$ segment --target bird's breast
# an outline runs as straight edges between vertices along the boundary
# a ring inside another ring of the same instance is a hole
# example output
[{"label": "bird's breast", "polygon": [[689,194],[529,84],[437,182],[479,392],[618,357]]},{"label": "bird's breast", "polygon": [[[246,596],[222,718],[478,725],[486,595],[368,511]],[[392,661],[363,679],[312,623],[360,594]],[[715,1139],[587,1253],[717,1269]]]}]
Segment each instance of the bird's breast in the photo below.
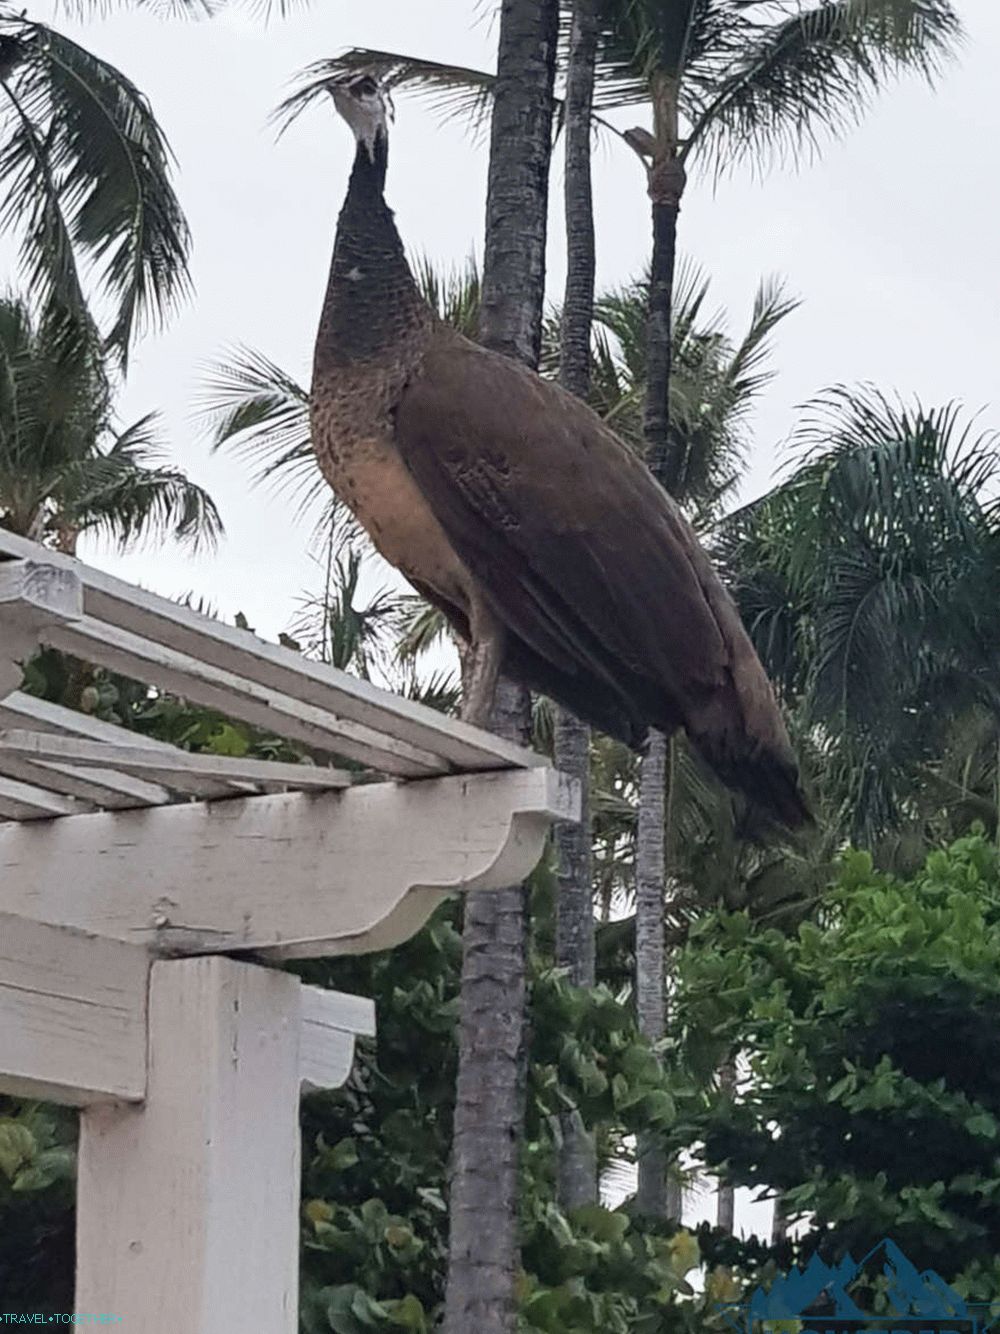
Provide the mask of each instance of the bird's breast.
[{"label": "bird's breast", "polygon": [[442,528],[393,443],[391,417],[392,395],[387,386],[370,382],[364,394],[345,392],[344,376],[334,388],[315,383],[312,398],[312,438],[320,469],[337,496],[352,511],[384,558],[412,580],[429,586],[447,601],[466,611],[470,605],[473,579],[453,549]]}]

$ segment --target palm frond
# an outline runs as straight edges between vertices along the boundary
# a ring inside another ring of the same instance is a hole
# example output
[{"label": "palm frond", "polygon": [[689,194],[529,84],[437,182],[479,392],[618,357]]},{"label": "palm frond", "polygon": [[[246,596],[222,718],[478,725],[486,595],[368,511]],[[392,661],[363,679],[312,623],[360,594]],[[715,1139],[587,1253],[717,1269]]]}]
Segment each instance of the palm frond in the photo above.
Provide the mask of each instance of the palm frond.
[{"label": "palm frond", "polygon": [[415,279],[422,296],[442,320],[460,333],[473,340],[477,337],[481,299],[481,278],[475,257],[470,255],[462,265],[442,272],[425,256],[418,256],[412,263]]},{"label": "palm frond", "polygon": [[224,449],[250,463],[252,484],[270,486],[276,494],[285,495],[301,516],[315,515],[314,541],[322,541],[333,526],[340,541],[353,546],[364,546],[366,538],[346,507],[333,495],[318,468],[311,442],[308,392],[295,378],[257,350],[237,345],[209,366],[198,396],[195,418],[209,433],[213,451]]},{"label": "palm frond", "polygon": [[692,126],[684,152],[707,152],[719,168],[752,158],[759,164],[774,154],[792,158],[815,147],[821,133],[836,135],[856,123],[888,79],[910,71],[931,80],[959,43],[963,28],[950,0],[815,0],[808,8],[781,0],[767,0],[748,9],[742,49],[735,58],[709,58],[704,70],[692,70],[691,84],[698,104],[690,113]]},{"label": "palm frond", "polygon": [[405,608],[396,649],[397,656],[402,662],[414,661],[441,643],[448,631],[448,623],[443,613],[417,596],[413,596]]},{"label": "palm frond", "polygon": [[229,8],[241,8],[266,22],[275,17],[284,17],[296,10],[305,8],[308,0],[60,0],[60,8],[80,19],[96,14],[101,18],[125,8],[139,8],[157,15],[174,19],[211,19]]},{"label": "palm frond", "polygon": [[16,44],[16,58],[0,81],[8,102],[0,126],[0,179],[7,183],[11,201],[1,218],[6,227],[15,226],[22,236],[22,256],[38,292],[40,306],[57,306],[71,315],[86,318],[76,255],[94,265],[100,294],[113,305],[113,318],[105,337],[107,346],[123,364],[143,322],[160,323],[190,288],[187,261],[190,245],[188,228],[170,182],[171,152],[144,96],[120,71],[45,24],[7,19],[3,41]]},{"label": "palm frond", "polygon": [[415,58],[397,53],[364,48],[351,48],[339,56],[317,61],[303,70],[298,80],[298,86],[277,108],[272,117],[282,134],[310,105],[327,97],[329,84],[354,73],[366,72],[378,80],[390,95],[397,90],[405,90],[425,99],[434,110],[446,117],[462,119],[479,128],[485,123],[491,108],[494,76],[486,71]]},{"label": "palm frond", "polygon": [[217,543],[224,529],[215,503],[204,489],[189,480],[184,473],[161,462],[165,452],[155,433],[157,414],[150,413],[132,424],[115,437],[109,449],[66,467],[60,480],[59,503],[79,531],[94,531],[110,537],[123,550],[150,539],[161,541],[169,537],[194,550]]}]

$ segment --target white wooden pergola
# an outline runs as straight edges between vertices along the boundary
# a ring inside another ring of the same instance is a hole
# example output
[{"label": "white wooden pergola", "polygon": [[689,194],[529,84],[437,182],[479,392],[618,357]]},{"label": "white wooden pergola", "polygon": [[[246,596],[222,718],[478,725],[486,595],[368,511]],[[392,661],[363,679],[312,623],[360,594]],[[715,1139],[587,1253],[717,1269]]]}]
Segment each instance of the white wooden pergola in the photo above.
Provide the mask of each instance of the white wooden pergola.
[{"label": "white wooden pergola", "polygon": [[[76,1310],[115,1317],[137,1334],[234,1334],[247,1328],[293,1334],[297,1327],[300,1091],[341,1085],[350,1071],[355,1037],[375,1033],[372,1001],[313,988],[268,961],[380,950],[409,938],[449,892],[498,888],[521,880],[539,860],[551,821],[577,818],[579,798],[571,784],[531,753],[0,530],[0,1090],[80,1107]],[[304,745],[313,763],[294,764],[193,754],[21,693],[21,662],[44,644]]]}]

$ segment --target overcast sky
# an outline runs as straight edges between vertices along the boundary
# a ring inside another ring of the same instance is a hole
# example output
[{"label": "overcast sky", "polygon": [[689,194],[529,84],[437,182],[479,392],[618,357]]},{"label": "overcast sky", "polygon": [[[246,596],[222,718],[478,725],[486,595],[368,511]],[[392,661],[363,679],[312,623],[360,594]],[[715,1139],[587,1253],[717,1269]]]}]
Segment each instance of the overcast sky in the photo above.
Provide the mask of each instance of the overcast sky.
[{"label": "overcast sky", "polygon": [[[217,499],[229,533],[216,557],[145,551],[123,558],[90,544],[85,557],[170,596],[194,589],[229,619],[239,609],[269,638],[286,626],[302,589],[320,582],[305,553],[309,529],[284,502],[251,488],[241,463],[212,455],[192,423],[192,406],[204,368],[228,344],[247,342],[305,379],[353,143],[330,109],[316,107],[277,144],[265,120],[296,69],[355,43],[492,68],[496,33],[482,0],[316,0],[293,18],[268,25],[229,13],[211,22],[171,22],[132,12],[65,28],[129,74],[146,91],[179,159],[178,189],[193,229],[196,296],[160,335],[148,336],[136,352],[120,410],[126,419],[160,408],[174,457]],[[682,249],[711,273],[715,300],[741,328],[760,277],[779,273],[804,303],[780,331],[774,361],[777,377],[756,415],[747,495],[767,488],[797,404],[829,383],[867,380],[931,403],[954,398],[983,413],[983,424],[1000,426],[996,389],[1000,357],[1000,302],[997,294],[1000,202],[1000,5],[996,0],[957,0],[969,31],[965,51],[933,92],[917,80],[892,87],[858,128],[809,166],[755,180],[744,172],[717,188],[695,172],[680,217]],[[400,97],[392,137],[387,193],[406,245],[445,265],[481,249],[487,146],[454,126],[444,126],[419,102]],[[595,159],[600,283],[614,284],[641,270],[648,253],[648,206],[643,175],[630,151],[605,141]],[[560,147],[554,163],[548,291],[557,300],[564,274]]]}]

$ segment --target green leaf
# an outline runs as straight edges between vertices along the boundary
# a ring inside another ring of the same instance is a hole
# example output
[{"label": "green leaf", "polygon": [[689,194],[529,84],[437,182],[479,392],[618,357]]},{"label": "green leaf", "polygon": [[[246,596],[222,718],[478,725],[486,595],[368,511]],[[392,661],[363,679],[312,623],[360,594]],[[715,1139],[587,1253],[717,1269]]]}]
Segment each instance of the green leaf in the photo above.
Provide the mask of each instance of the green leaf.
[{"label": "green leaf", "polygon": [[412,1294],[408,1294],[403,1298],[397,1301],[384,1303],[391,1323],[402,1328],[415,1331],[419,1334],[426,1334],[430,1327],[423,1306],[417,1297]]},{"label": "green leaf", "polygon": [[22,1167],[33,1159],[37,1151],[35,1139],[30,1130],[20,1122],[5,1118],[0,1120],[0,1170],[12,1182]]}]

